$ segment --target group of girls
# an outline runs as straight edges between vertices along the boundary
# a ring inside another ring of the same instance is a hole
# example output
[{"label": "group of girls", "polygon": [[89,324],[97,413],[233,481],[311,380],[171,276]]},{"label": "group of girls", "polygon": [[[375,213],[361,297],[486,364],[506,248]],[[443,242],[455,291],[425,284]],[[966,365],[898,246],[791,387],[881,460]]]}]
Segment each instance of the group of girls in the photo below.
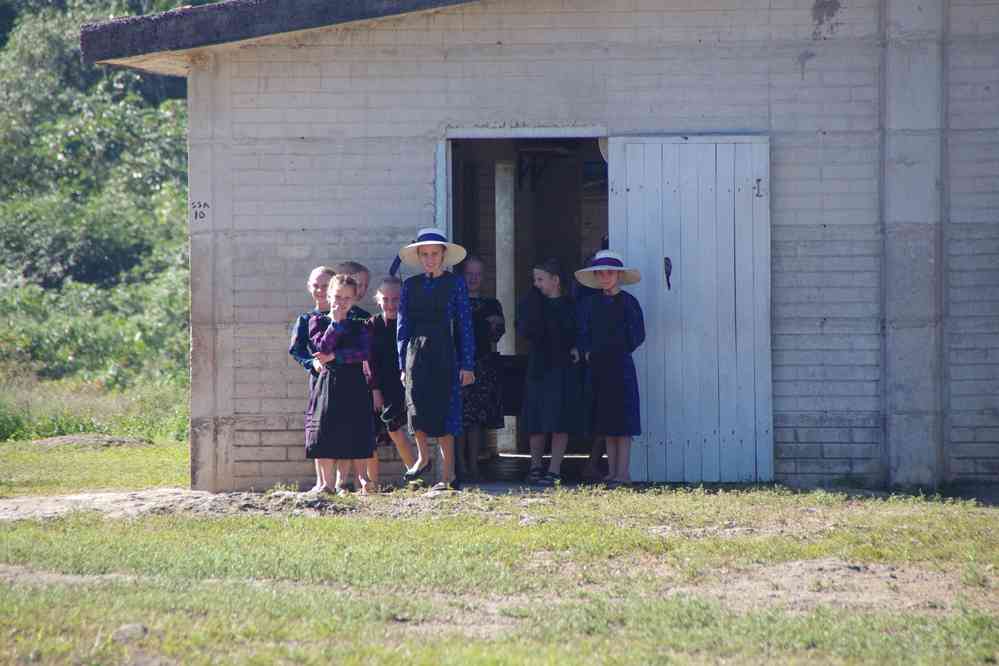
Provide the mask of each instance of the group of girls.
[{"label": "group of girls", "polygon": [[[505,333],[504,313],[498,300],[481,296],[483,263],[437,229],[422,229],[416,240],[399,250],[400,260],[420,272],[405,281],[389,276],[379,282],[374,299],[382,311],[373,317],[356,304],[366,295],[371,272],[356,262],[314,269],[307,284],[316,306],[295,321],[289,353],[309,372],[309,400],[306,415],[306,456],[316,461],[316,491],[348,492],[347,480],[352,470],[363,494],[378,490],[377,442],[394,445],[406,467],[405,481],[424,479],[433,469],[430,439],[439,445],[441,465],[434,490],[457,489],[456,471],[465,482],[478,479],[477,463],[487,430],[502,428],[501,371],[494,345]],[[640,280],[638,271],[628,268],[618,254],[604,250],[574,276],[582,287],[572,289],[554,259],[534,266],[532,293],[518,306],[517,331],[531,343],[521,424],[529,432],[531,453],[530,483],[553,486],[561,481],[561,464],[570,434],[586,432],[603,437],[608,453],[608,484],[629,483],[630,438],[641,433],[637,377],[631,354],[645,339],[642,311],[636,299],[620,287]],[[551,437],[552,454],[547,470],[541,465],[547,437]],[[589,381],[583,381],[582,365],[588,367]],[[461,274],[446,270],[461,263]],[[413,435],[414,448],[402,427]]]}]

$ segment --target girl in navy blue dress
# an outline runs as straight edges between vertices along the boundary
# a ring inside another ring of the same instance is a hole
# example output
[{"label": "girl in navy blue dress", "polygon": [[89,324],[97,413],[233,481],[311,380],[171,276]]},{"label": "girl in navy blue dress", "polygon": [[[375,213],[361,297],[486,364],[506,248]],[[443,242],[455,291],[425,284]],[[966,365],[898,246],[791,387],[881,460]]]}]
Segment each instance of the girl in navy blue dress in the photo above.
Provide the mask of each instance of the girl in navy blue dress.
[{"label": "girl in navy blue dress", "polygon": [[474,368],[475,350],[468,290],[464,277],[443,270],[464,260],[467,251],[459,245],[448,242],[442,231],[426,227],[419,232],[417,240],[400,251],[399,257],[408,265],[418,268],[423,272],[404,281],[397,321],[397,340],[410,429],[414,432],[418,451],[416,464],[405,476],[415,479],[429,470],[431,463],[427,438],[436,437],[440,447],[443,466],[439,482],[432,490],[456,489],[455,476],[454,439],[463,432],[461,387],[470,385],[475,381]]},{"label": "girl in navy blue dress", "polygon": [[578,347],[590,364],[594,402],[592,427],[595,434],[605,436],[609,471],[605,481],[614,485],[630,483],[630,439],[641,434],[640,404],[636,369],[631,354],[644,342],[645,332],[642,308],[635,297],[621,290],[621,286],[640,282],[639,270],[625,267],[622,257],[613,251],[600,251],[594,258],[589,267],[576,271],[576,278],[581,284],[601,291],[584,301],[579,308]]}]

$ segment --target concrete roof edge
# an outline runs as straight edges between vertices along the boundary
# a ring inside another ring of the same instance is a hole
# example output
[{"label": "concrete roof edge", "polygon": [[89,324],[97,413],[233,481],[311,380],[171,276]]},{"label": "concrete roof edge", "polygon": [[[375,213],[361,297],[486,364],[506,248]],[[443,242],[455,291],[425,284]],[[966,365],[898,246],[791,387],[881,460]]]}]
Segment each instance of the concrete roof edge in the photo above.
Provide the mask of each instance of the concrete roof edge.
[{"label": "concrete roof edge", "polygon": [[476,0],[227,0],[218,3],[193,7],[184,7],[156,14],[118,18],[105,22],[84,25],[79,35],[83,60],[87,63],[125,59],[167,51],[180,51],[369,19],[380,18],[470,3]]}]

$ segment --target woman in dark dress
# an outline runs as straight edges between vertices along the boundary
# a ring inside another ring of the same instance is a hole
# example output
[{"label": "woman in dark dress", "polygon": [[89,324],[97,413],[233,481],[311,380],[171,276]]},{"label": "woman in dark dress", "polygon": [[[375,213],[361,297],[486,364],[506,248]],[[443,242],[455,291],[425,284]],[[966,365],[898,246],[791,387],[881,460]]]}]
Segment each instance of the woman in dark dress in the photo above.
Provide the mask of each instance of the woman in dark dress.
[{"label": "woman in dark dress", "polygon": [[[561,482],[561,464],[567,447],[569,434],[584,432],[585,414],[581,412],[582,390],[579,352],[576,347],[577,330],[575,304],[564,292],[560,265],[557,260],[549,259],[533,268],[533,289],[518,309],[517,330],[532,344],[528,362],[521,424],[529,434],[531,464],[528,483],[553,486]],[[551,435],[551,457],[547,473],[542,465],[547,435]]]},{"label": "woman in dark dress", "polygon": [[460,267],[468,288],[475,343],[475,383],[462,388],[464,434],[457,439],[456,462],[460,468],[459,476],[462,481],[477,481],[479,454],[485,442],[485,431],[504,428],[504,417],[501,384],[501,371],[495,345],[505,333],[505,322],[501,303],[497,299],[481,296],[481,290],[484,261],[478,257],[470,255]]},{"label": "woman in dark dress", "polygon": [[577,280],[586,286],[602,290],[582,303],[579,309],[578,337],[579,349],[590,363],[594,403],[592,428],[595,434],[606,436],[609,472],[606,481],[615,484],[630,484],[630,439],[641,434],[640,404],[636,369],[631,354],[644,342],[645,332],[642,308],[634,296],[621,290],[622,285],[637,283],[641,279],[639,271],[626,267],[620,255],[610,251],[600,251],[588,267],[575,272]]},{"label": "woman in dark dress", "polygon": [[[325,366],[311,392],[306,421],[306,454],[309,459],[335,460],[337,468],[336,494],[346,494],[343,484],[352,463],[363,493],[367,492],[366,460],[372,456],[374,447],[371,395],[362,365],[370,359],[370,332],[365,322],[347,318],[356,298],[357,284],[351,277],[335,276],[330,283],[329,290],[331,307],[329,316],[314,316],[309,323],[310,338],[318,353],[333,357]],[[332,476],[331,470],[325,470],[325,478]]]},{"label": "woman in dark dress", "polygon": [[466,252],[461,246],[448,242],[444,233],[434,228],[421,229],[416,241],[402,249],[399,254],[402,261],[423,271],[404,282],[397,321],[397,339],[410,428],[414,433],[418,451],[416,463],[406,477],[415,478],[430,470],[431,462],[427,441],[430,436],[437,438],[441,450],[443,469],[434,490],[455,489],[454,437],[462,433],[462,410],[461,387],[474,383],[474,340],[468,292],[464,278],[444,270],[445,266],[453,266],[465,258]]}]

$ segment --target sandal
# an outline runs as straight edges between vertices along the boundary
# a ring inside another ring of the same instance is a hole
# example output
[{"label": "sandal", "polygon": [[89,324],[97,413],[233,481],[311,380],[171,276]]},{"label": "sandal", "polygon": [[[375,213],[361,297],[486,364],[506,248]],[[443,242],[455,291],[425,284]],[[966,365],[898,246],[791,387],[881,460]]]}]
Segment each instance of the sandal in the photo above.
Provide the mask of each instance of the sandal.
[{"label": "sandal", "polygon": [[530,469],[528,474],[526,478],[527,483],[531,485],[539,485],[544,477],[545,475],[544,468],[540,467],[534,467]]},{"label": "sandal", "polygon": [[336,487],[334,491],[336,496],[341,497],[349,496],[350,492],[346,487],[340,486]]},{"label": "sandal", "polygon": [[404,480],[411,481],[424,476],[433,470],[433,460],[430,460],[424,467],[418,470],[407,470],[403,476]]}]

